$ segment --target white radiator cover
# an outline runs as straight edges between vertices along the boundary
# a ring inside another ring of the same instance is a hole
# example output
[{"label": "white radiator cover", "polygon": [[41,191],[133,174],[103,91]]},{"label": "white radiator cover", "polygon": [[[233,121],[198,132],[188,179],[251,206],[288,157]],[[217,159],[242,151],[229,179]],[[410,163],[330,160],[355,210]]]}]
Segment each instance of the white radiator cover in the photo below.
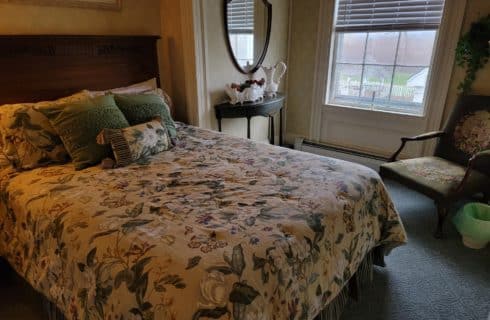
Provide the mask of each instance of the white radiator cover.
[{"label": "white radiator cover", "polygon": [[359,153],[355,151],[348,150],[308,141],[302,138],[296,138],[294,148],[296,150],[339,159],[356,163],[366,166],[378,172],[381,164],[388,160],[380,157]]}]

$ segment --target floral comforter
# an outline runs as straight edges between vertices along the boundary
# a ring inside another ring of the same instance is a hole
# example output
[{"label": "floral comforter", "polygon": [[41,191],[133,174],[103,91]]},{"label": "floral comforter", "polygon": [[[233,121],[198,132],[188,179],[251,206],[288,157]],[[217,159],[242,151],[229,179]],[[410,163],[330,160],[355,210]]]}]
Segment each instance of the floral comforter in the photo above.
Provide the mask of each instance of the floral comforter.
[{"label": "floral comforter", "polygon": [[178,130],[179,139],[176,147],[138,164],[111,170],[94,167],[76,172],[71,164],[36,169],[21,173],[3,173],[2,178],[2,209],[0,213],[0,252],[29,283],[58,306],[68,319],[311,319],[334,298],[355,271],[367,253],[376,246],[396,247],[407,240],[399,217],[377,173],[363,166],[239,139],[181,124]]}]

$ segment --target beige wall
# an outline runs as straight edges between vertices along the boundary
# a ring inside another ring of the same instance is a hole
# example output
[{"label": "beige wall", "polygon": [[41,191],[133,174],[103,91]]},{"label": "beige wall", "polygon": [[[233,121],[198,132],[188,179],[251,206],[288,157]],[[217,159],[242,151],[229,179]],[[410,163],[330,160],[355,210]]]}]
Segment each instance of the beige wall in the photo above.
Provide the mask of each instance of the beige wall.
[{"label": "beige wall", "polygon": [[[290,57],[287,121],[286,131],[291,140],[295,136],[308,137],[311,121],[311,104],[314,75],[317,33],[318,14],[321,0],[303,0],[292,2]],[[490,13],[490,0],[468,0],[463,28],[463,32],[467,31],[472,21]],[[457,86],[465,74],[462,69],[454,66],[450,88],[447,98],[444,116],[447,117],[457,97]],[[479,72],[473,87],[475,93],[490,95],[490,62],[485,68]]]},{"label": "beige wall", "polygon": [[71,34],[94,35],[136,35],[143,34],[160,35],[160,21],[159,0],[124,0],[121,11],[87,9],[13,4],[4,3],[0,2],[0,34]]},{"label": "beige wall", "polygon": [[[468,0],[462,30],[462,35],[469,30],[471,23],[486,15],[490,14],[490,0]],[[450,87],[446,102],[446,106],[444,114],[444,119],[447,119],[457,99],[458,93],[457,87],[464,77],[465,74],[463,69],[457,66],[454,66],[453,73],[451,78]],[[490,61],[484,68],[478,71],[477,76],[472,88],[474,94],[490,95]]]},{"label": "beige wall", "polygon": [[177,120],[187,122],[188,120],[185,86],[184,63],[184,47],[182,31],[182,11],[181,9],[182,1],[168,0],[160,0],[161,20],[161,35],[160,58],[160,71],[162,82],[162,86],[172,98],[174,106],[173,113],[173,117]]},{"label": "beige wall", "polygon": [[[207,0],[202,2],[202,6],[204,22],[204,41],[206,48],[206,73],[207,79],[206,83],[209,96],[209,103],[201,120],[201,125],[208,128],[217,129],[217,124],[214,112],[214,105],[225,100],[226,96],[224,89],[225,85],[234,82],[241,82],[249,78],[238,72],[234,66],[226,48],[223,17],[223,0]],[[289,18],[289,0],[268,0],[272,4],[273,12],[271,38],[267,54],[263,65],[269,65],[274,64],[279,61],[287,62]],[[268,119],[263,117],[256,117],[252,119],[251,135],[254,140],[267,141]],[[241,137],[246,137],[246,119],[223,119],[223,131]],[[261,69],[253,77],[259,79],[265,76]],[[287,78],[283,78],[282,89]]]}]

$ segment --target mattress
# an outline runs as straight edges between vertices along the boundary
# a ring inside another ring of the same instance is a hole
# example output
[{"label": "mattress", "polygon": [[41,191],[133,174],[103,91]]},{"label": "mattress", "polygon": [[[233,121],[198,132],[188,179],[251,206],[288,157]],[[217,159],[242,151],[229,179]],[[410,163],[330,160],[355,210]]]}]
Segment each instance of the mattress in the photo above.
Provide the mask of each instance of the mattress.
[{"label": "mattress", "polygon": [[5,169],[1,175],[0,252],[23,278],[58,307],[67,319],[311,319],[334,299],[355,272],[367,253],[377,247],[391,249],[406,242],[406,235],[401,220],[378,174],[370,169],[356,164],[245,140],[190,126],[178,125],[178,144],[172,149],[127,167],[107,170],[95,167],[76,172],[71,164],[46,167],[20,173]]}]

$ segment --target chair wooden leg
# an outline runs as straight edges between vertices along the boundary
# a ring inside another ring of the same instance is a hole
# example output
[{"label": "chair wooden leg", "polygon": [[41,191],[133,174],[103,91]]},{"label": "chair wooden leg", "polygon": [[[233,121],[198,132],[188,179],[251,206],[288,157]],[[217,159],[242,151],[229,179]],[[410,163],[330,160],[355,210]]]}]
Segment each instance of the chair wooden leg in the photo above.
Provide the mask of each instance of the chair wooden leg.
[{"label": "chair wooden leg", "polygon": [[448,208],[447,204],[437,203],[436,202],[438,217],[437,228],[434,234],[435,238],[439,239],[443,238],[443,226],[446,216],[447,218],[448,212]]}]

